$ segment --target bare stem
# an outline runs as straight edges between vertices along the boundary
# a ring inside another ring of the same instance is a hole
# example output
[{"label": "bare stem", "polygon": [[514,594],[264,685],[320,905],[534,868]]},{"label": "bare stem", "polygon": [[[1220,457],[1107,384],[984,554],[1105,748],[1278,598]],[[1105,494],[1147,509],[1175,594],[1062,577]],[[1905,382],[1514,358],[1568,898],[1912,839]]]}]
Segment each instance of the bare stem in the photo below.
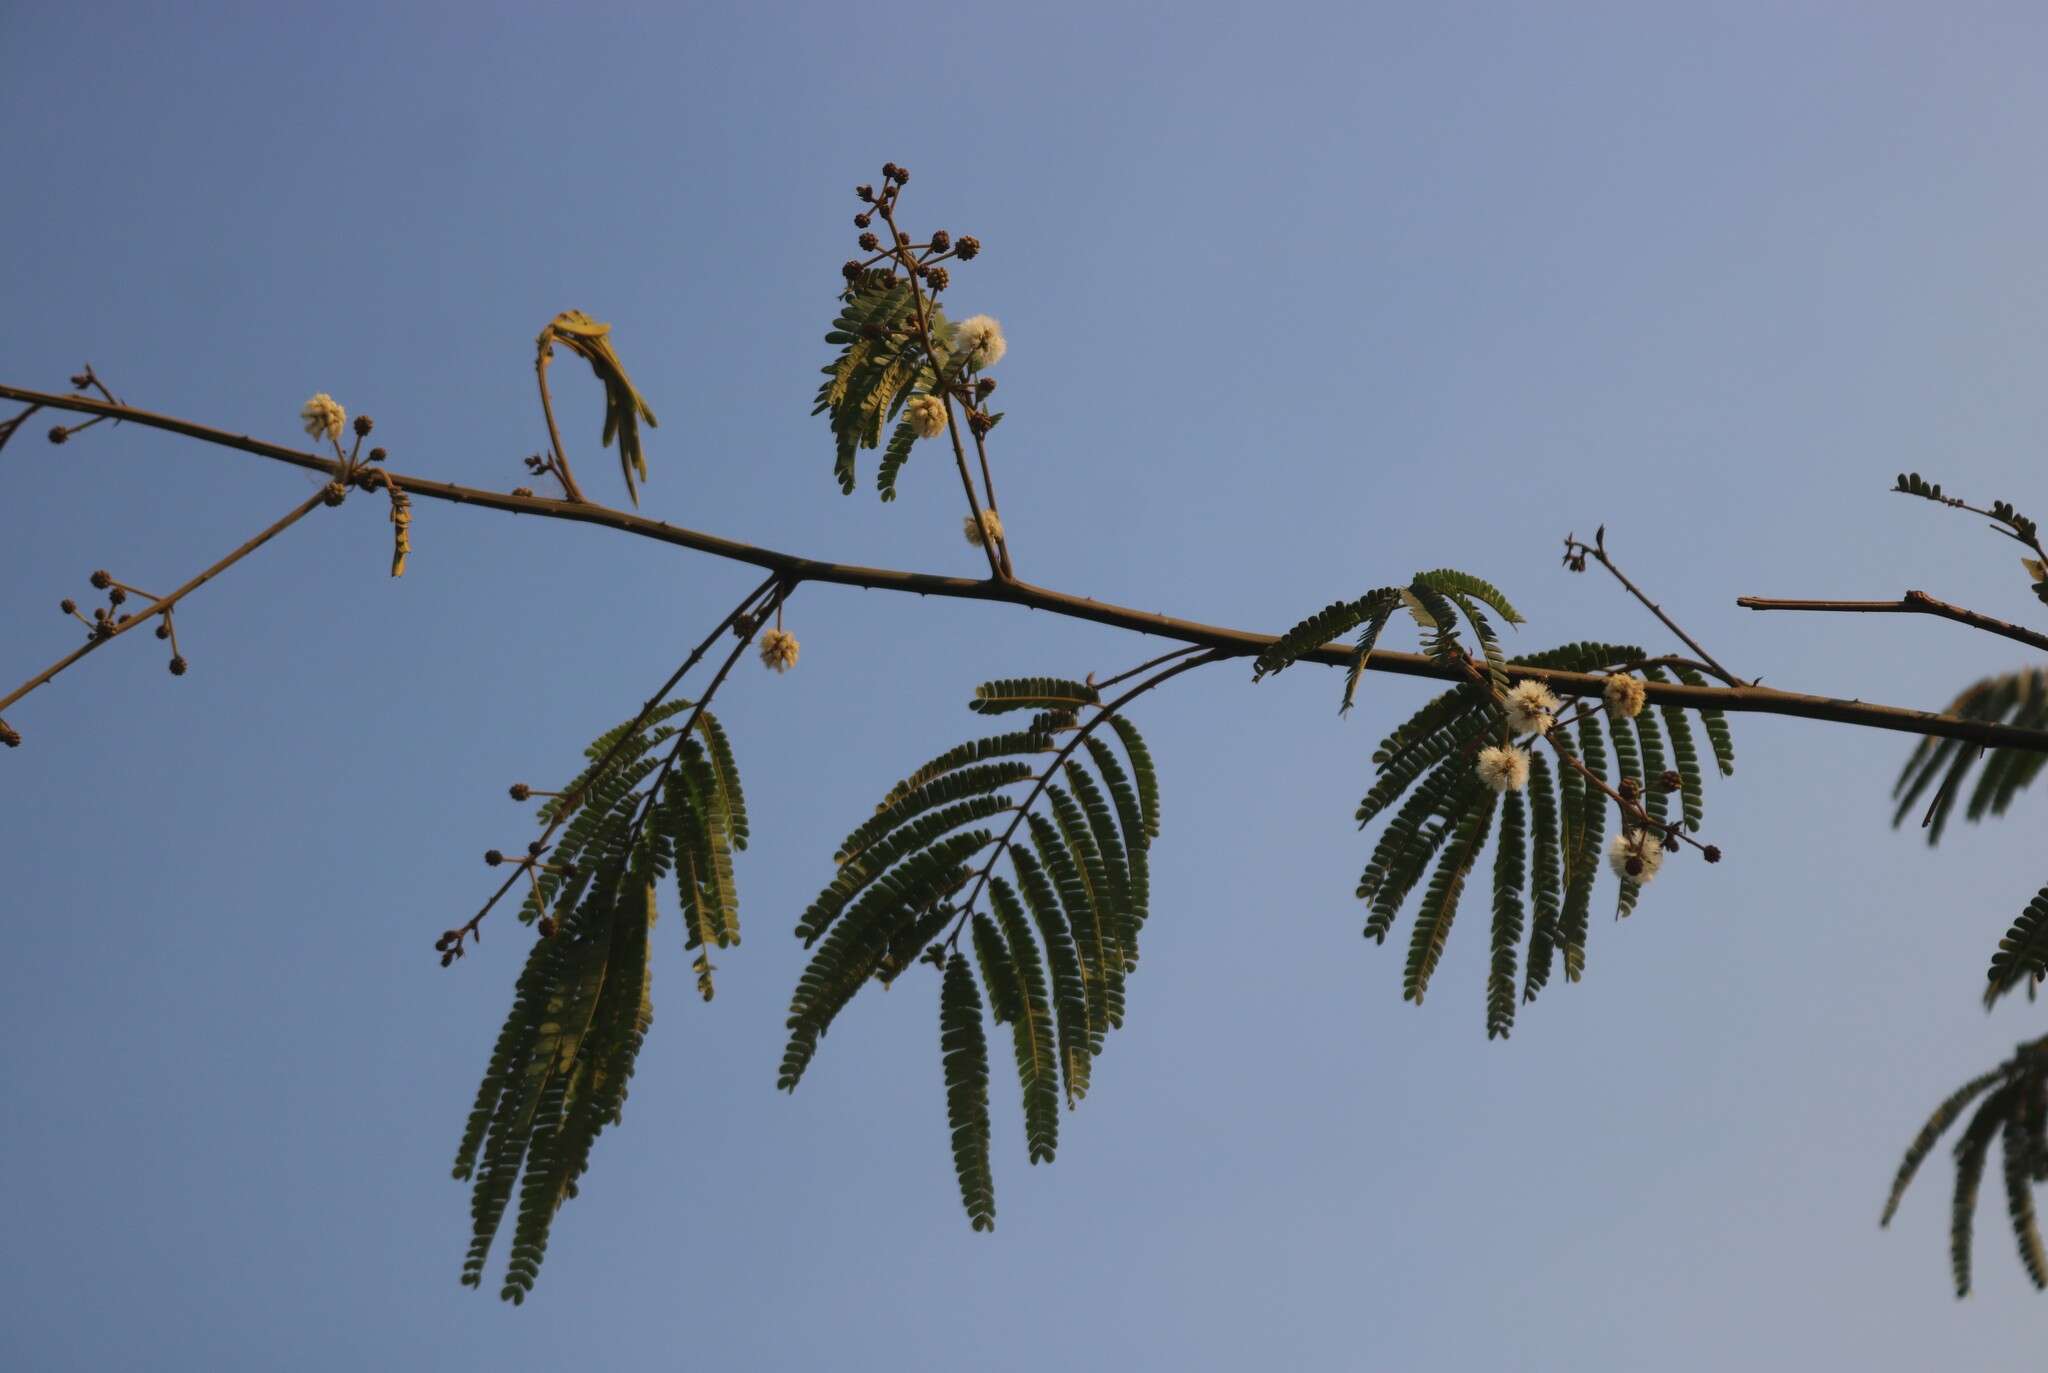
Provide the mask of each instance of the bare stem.
[{"label": "bare stem", "polygon": [[566,500],[582,504],[585,499],[571,471],[552,408],[547,372],[553,355],[552,343],[544,340],[538,347],[535,366],[537,382],[553,452],[553,468],[564,489]]},{"label": "bare stem", "polygon": [[1945,618],[2043,650],[2048,650],[2048,636],[1938,599],[1919,591],[1907,591],[1898,601],[1854,601],[1740,597],[1736,604],[1748,609],[1851,613],[1919,613]]},{"label": "bare stem", "polygon": [[1656,603],[1648,598],[1615,564],[1604,547],[1604,524],[1597,529],[1594,543],[1588,546],[1567,535],[1567,562],[1578,556],[1579,564],[1573,570],[1582,570],[1584,554],[1589,553],[1631,594],[1687,645],[1717,676],[1733,685],[1741,681],[1716,660],[1702,645],[1685,631]]}]

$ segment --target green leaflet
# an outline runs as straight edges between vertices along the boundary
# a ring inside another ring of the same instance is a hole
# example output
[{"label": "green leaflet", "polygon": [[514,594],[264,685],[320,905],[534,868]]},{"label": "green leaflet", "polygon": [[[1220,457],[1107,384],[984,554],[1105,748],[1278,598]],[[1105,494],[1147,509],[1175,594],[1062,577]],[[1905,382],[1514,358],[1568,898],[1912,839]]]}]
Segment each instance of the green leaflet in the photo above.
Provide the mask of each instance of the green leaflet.
[{"label": "green leaflet", "polygon": [[1052,885],[1027,848],[1016,846],[1010,852],[1020,889],[1045,948],[1051,979],[1051,990],[1066,1097],[1070,1108],[1085,1096],[1090,1081],[1092,1060],[1102,1041],[1091,1035],[1087,987],[1072,932],[1065,919]]},{"label": "green leaflet", "polygon": [[1965,1084],[1937,1107],[1910,1145],[1897,1172],[1880,1219],[1881,1227],[1888,1226],[1919,1167],[1936,1143],[1969,1104],[1991,1087],[2005,1080],[2008,1073],[2002,1068],[1982,1075]]},{"label": "green leaflet", "polygon": [[941,1042],[949,1128],[962,1201],[975,1231],[994,1229],[993,1181],[990,1160],[991,1132],[988,1111],[988,1061],[981,1017],[981,1003],[965,958],[955,953],[946,965],[941,989]]},{"label": "green leaflet", "polygon": [[1420,1004],[1447,940],[1466,879],[1484,845],[1494,810],[1494,797],[1489,791],[1466,813],[1449,847],[1445,850],[1418,911],[1404,977],[1404,998]]},{"label": "green leaflet", "polygon": [[968,708],[980,714],[994,714],[1023,709],[1069,711],[1100,703],[1096,689],[1084,683],[1047,677],[993,680],[977,687]]},{"label": "green leaflet", "polygon": [[[1957,803],[1968,775],[1980,760],[1985,765],[1964,812],[1973,823],[1988,815],[2002,815],[2014,797],[2037,777],[2048,758],[2040,754],[1995,749],[1986,750],[1951,739],[1921,738],[1902,770],[1893,792],[1898,801],[1893,824],[1900,824],[1917,809],[1921,797],[1938,779],[1941,785],[1928,812],[1926,828],[1929,844],[1937,844]],[[1965,689],[1944,712],[1968,720],[2002,723],[2033,729],[2048,728],[2048,669],[2033,668],[1984,679]]]},{"label": "green leaflet", "polygon": [[[1566,981],[1578,981],[1583,974],[1590,919],[1591,892],[1603,862],[1607,799],[1597,787],[1587,782],[1576,790],[1576,815],[1568,822],[1573,841],[1568,849],[1565,903],[1558,924]],[[1607,775],[1605,753],[1597,720],[1588,718],[1578,725],[1579,759],[1594,776],[1604,779]]]},{"label": "green leaflet", "polygon": [[1562,839],[1558,823],[1559,811],[1548,762],[1542,752],[1532,752],[1529,791],[1532,823],[1533,873],[1532,895],[1534,912],[1525,972],[1524,1002],[1533,1002],[1539,990],[1546,985],[1552,965],[1556,929],[1563,902],[1560,855]]},{"label": "green leaflet", "polygon": [[2036,1289],[2048,1289],[2048,1258],[2038,1226],[2032,1196],[2031,1149],[2020,1111],[2014,1110],[2007,1115],[2003,1129],[2003,1171],[2007,1194],[2008,1212],[2023,1267]]},{"label": "green leaflet", "polygon": [[1419,574],[1415,580],[1423,583],[1443,594],[1461,596],[1481,602],[1493,609],[1509,624],[1518,625],[1526,622],[1495,586],[1481,579],[1453,569],[1439,569]]},{"label": "green leaflet", "polygon": [[1022,1092],[1027,1148],[1031,1164],[1052,1161],[1057,1147],[1060,1072],[1054,1042],[1053,1014],[1044,969],[1022,907],[1014,891],[1001,877],[990,881],[989,894],[1009,955],[1015,988],[1011,1003],[1017,1012],[1011,1021],[1020,1087]]},{"label": "green leaflet", "polygon": [[793,1091],[816,1051],[817,1042],[890,951],[891,938],[903,927],[915,924],[966,882],[966,871],[959,864],[995,839],[987,830],[948,835],[884,873],[827,933],[802,975],[792,999],[787,1024],[790,1034],[778,1080],[778,1088]]},{"label": "green leaflet", "polygon": [[2017,1089],[2009,1082],[1982,1102],[1956,1147],[1956,1178],[1951,1209],[1951,1263],[1957,1297],[1968,1296],[1971,1284],[1974,1215],[1989,1148],[2000,1131]]},{"label": "green leaflet", "polygon": [[1502,797],[1500,830],[1496,846],[1492,946],[1487,995],[1487,1037],[1508,1037],[1512,1029],[1517,1002],[1517,955],[1523,927],[1522,892],[1525,875],[1524,801],[1520,793],[1510,791]]},{"label": "green leaflet", "polygon": [[2002,995],[2018,987],[2037,982],[2048,976],[2048,886],[2044,886],[2021,912],[2007,933],[2000,941],[1990,963],[1984,1001],[1988,1009]]},{"label": "green leaflet", "polygon": [[[1719,771],[1723,777],[1732,776],[1734,771],[1734,753],[1731,738],[1724,711],[1708,709],[1699,712]],[[1679,667],[1674,670],[1681,681],[1690,686],[1709,686],[1705,676],[1694,669]]]},{"label": "green leaflet", "polygon": [[975,912],[971,921],[972,942],[983,985],[988,988],[990,1011],[997,1024],[1015,1024],[1023,1013],[1017,1001],[1018,983],[1015,967],[1006,941],[992,917],[985,912]]},{"label": "green leaflet", "polygon": [[1031,779],[1035,775],[1031,765],[1020,760],[980,765],[946,773],[879,808],[874,816],[857,827],[838,848],[834,861],[844,867],[860,858],[866,849],[909,820],[941,806],[982,795]]}]

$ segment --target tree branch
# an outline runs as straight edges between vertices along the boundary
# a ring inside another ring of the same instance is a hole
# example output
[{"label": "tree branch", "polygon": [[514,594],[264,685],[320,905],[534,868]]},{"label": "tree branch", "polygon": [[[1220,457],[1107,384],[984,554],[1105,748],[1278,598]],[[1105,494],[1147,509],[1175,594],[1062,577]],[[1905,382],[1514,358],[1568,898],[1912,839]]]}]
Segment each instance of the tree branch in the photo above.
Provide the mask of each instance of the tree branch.
[{"label": "tree branch", "polygon": [[[1010,604],[1217,650],[1227,656],[1257,656],[1279,637],[1142,611],[1018,581],[981,580],[824,561],[752,545],[603,506],[494,492],[398,473],[393,475],[413,497],[595,525],[755,566],[788,579]],[[1959,740],[1985,746],[2048,753],[2048,732],[1909,709],[1748,686],[1720,688],[1648,682],[1649,700],[1681,708],[1776,714]],[[191,422],[92,399],[0,385],[0,398],[80,413],[103,415],[336,477],[342,463]],[[1369,671],[1455,682],[1465,680],[1459,670],[1423,655],[1374,649]],[[1516,677],[1541,681],[1563,696],[1598,697],[1606,686],[1603,674],[1516,667]],[[1335,642],[1303,656],[1302,660],[1348,668],[1353,650]]]},{"label": "tree branch", "polygon": [[2048,650],[2048,636],[1935,598],[1921,591],[1909,591],[1897,601],[1852,601],[1738,597],[1738,606],[1755,610],[1776,610],[1860,613],[1921,613],[1948,619],[2043,650]]}]

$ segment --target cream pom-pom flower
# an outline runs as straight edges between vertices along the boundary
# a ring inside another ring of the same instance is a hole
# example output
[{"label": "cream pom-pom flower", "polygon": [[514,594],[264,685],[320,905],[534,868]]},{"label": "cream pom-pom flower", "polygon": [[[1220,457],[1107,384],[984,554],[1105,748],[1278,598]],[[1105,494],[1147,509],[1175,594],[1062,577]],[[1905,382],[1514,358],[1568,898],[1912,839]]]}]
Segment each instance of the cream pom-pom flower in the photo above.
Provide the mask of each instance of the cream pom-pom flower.
[{"label": "cream pom-pom flower", "polygon": [[992,366],[1001,360],[1008,348],[999,322],[987,315],[975,315],[956,325],[954,336],[955,347],[965,356],[968,366],[973,370]]},{"label": "cream pom-pom flower", "polygon": [[1626,674],[1618,674],[1607,677],[1603,695],[1606,710],[1614,719],[1633,718],[1641,712],[1647,700],[1646,684],[1641,678]]},{"label": "cream pom-pom flower", "polygon": [[[1662,840],[1649,830],[1637,830],[1632,832],[1616,835],[1610,844],[1608,857],[1611,869],[1621,879],[1643,886],[1654,878],[1661,866],[1665,853]],[[1639,865],[1637,871],[1630,872],[1631,862]]]},{"label": "cream pom-pom flower", "polygon": [[996,511],[991,508],[982,512],[979,524],[972,515],[963,517],[963,530],[966,540],[973,546],[980,547],[990,540],[1000,541],[1004,534],[1002,522]]},{"label": "cream pom-pom flower", "polygon": [[762,635],[759,648],[760,657],[764,666],[779,673],[785,672],[798,661],[799,645],[794,635],[777,627],[768,629]]},{"label": "cream pom-pom flower", "polygon": [[943,401],[929,394],[913,396],[907,403],[905,409],[905,418],[920,439],[930,439],[944,433],[947,427],[946,407]]},{"label": "cream pom-pom flower", "polygon": [[1498,793],[1522,791],[1527,783],[1530,770],[1529,755],[1521,749],[1511,746],[1495,746],[1482,749],[1478,755],[1476,772],[1481,781]]},{"label": "cream pom-pom flower", "polygon": [[302,407],[301,418],[306,433],[315,440],[324,437],[336,442],[340,440],[346,424],[345,409],[327,393],[317,393]]},{"label": "cream pom-pom flower", "polygon": [[1554,722],[1554,715],[1561,705],[1559,698],[1547,687],[1536,681],[1524,681],[1515,685],[1508,693],[1504,704],[1510,729],[1516,734],[1546,734]]}]

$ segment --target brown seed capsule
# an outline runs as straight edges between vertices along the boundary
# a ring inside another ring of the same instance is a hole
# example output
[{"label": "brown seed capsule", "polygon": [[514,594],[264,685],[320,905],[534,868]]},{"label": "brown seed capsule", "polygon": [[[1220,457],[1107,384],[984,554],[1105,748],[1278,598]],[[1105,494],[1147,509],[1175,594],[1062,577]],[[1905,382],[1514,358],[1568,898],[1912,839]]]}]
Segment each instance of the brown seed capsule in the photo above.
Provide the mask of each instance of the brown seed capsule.
[{"label": "brown seed capsule", "polygon": [[454,957],[454,952],[443,952],[440,961],[440,965],[444,968],[449,967]]},{"label": "brown seed capsule", "polygon": [[878,249],[879,241],[876,235],[871,232],[865,232],[860,235],[857,241],[860,248],[864,251],[873,252]]},{"label": "brown seed capsule", "polygon": [[92,375],[88,372],[75,374],[70,377],[70,384],[76,389],[81,390],[92,383]]},{"label": "brown seed capsule", "polygon": [[947,288],[950,280],[948,270],[942,266],[932,266],[924,270],[933,291],[941,291]]},{"label": "brown seed capsule", "polygon": [[168,669],[172,675],[177,676],[185,675],[188,669],[187,661],[181,656],[175,656],[169,661]]},{"label": "brown seed capsule", "polygon": [[337,507],[345,501],[347,493],[346,489],[338,480],[329,483],[323,491],[323,503],[329,507]]},{"label": "brown seed capsule", "polygon": [[930,245],[933,251],[944,252],[950,247],[951,241],[950,234],[945,229],[934,230],[931,236]]},{"label": "brown seed capsule", "polygon": [[65,598],[60,603],[60,610],[63,614],[70,615],[75,614],[77,610],[76,602],[70,598]]},{"label": "brown seed capsule", "polygon": [[354,433],[359,437],[366,437],[371,433],[375,423],[372,418],[366,415],[359,414],[354,418],[352,423]]},{"label": "brown seed capsule", "polygon": [[1666,835],[1663,842],[1664,849],[1668,852],[1679,852],[1681,845],[1680,840],[1674,832]]},{"label": "brown seed capsule", "polygon": [[842,274],[849,281],[858,280],[864,270],[858,261],[849,260],[842,265]]},{"label": "brown seed capsule", "polygon": [[554,918],[550,916],[542,916],[537,923],[537,929],[541,938],[551,938],[556,934],[558,926]]},{"label": "brown seed capsule", "polygon": [[10,748],[20,747],[21,742],[21,735],[10,726],[0,722],[0,744]]},{"label": "brown seed capsule", "polygon": [[908,169],[898,166],[895,172],[895,179],[900,186],[908,181],[910,177]]},{"label": "brown seed capsule", "polygon": [[1638,877],[1644,872],[1644,863],[1640,857],[1632,856],[1626,860],[1625,869],[1628,875],[1632,878]]},{"label": "brown seed capsule", "polygon": [[126,602],[127,594],[121,587],[114,587],[109,594],[109,599],[112,605],[118,606]]},{"label": "brown seed capsule", "polygon": [[885,181],[899,178],[900,170],[896,164],[891,161],[884,164],[882,171]]},{"label": "brown seed capsule", "polygon": [[1721,860],[1722,854],[1718,847],[1710,844],[1703,849],[1703,857],[1707,863],[1717,863]]},{"label": "brown seed capsule", "polygon": [[1639,786],[1634,778],[1624,778],[1619,783],[1617,789],[1619,795],[1625,800],[1634,801],[1639,793]]},{"label": "brown seed capsule", "polygon": [[523,487],[515,487],[510,494],[517,496],[530,498],[534,496],[534,492],[531,488]]},{"label": "brown seed capsule", "polygon": [[375,463],[384,462],[388,456],[387,450],[382,447],[373,447],[368,455],[368,461]]},{"label": "brown seed capsule", "polygon": [[971,430],[976,436],[985,436],[992,424],[988,416],[983,412],[977,410],[969,412],[968,423]]},{"label": "brown seed capsule", "polygon": [[970,260],[977,256],[981,248],[978,239],[972,236],[963,236],[957,241],[956,254],[961,260]]},{"label": "brown seed capsule", "polygon": [[989,377],[982,377],[976,381],[976,393],[977,399],[984,399],[996,389],[996,380]]},{"label": "brown seed capsule", "polygon": [[536,840],[529,843],[527,850],[530,856],[538,857],[545,850],[545,846],[540,840]]},{"label": "brown seed capsule", "polygon": [[494,849],[488,849],[484,856],[484,860],[488,866],[495,867],[503,863],[504,857],[501,851]]},{"label": "brown seed capsule", "polygon": [[48,441],[54,445],[60,445],[68,441],[69,431],[63,426],[59,425],[51,428],[48,432]]},{"label": "brown seed capsule", "polygon": [[1677,791],[1683,787],[1683,777],[1677,770],[1667,770],[1662,773],[1661,779],[1664,790],[1668,792]]},{"label": "brown seed capsule", "polygon": [[160,640],[167,640],[170,636],[170,625],[166,622],[160,622],[154,632],[156,638]]},{"label": "brown seed capsule", "polygon": [[103,569],[93,571],[90,577],[90,582],[96,589],[105,590],[110,588],[112,584],[111,574]]},{"label": "brown seed capsule", "polygon": [[872,185],[863,184],[856,187],[856,195],[863,201],[872,201],[874,197]]},{"label": "brown seed capsule", "polygon": [[514,783],[509,790],[510,797],[516,802],[523,802],[529,799],[532,791],[526,783]]}]

